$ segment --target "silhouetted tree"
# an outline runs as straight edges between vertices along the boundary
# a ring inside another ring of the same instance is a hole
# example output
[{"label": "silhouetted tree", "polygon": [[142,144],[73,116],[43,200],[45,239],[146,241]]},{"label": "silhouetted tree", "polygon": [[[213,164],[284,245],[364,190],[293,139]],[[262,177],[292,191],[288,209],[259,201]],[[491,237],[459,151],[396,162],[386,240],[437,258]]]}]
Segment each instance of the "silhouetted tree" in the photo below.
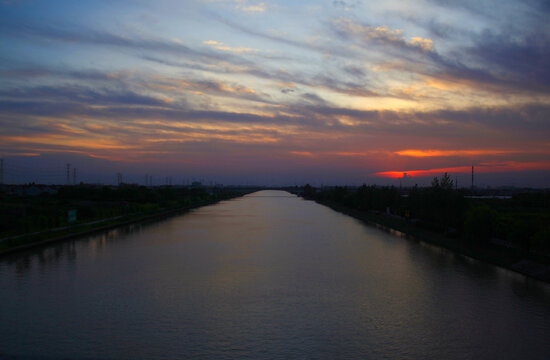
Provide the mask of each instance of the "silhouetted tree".
[{"label": "silhouetted tree", "polygon": [[308,198],[312,198],[314,197],[316,193],[316,189],[309,184],[306,184],[304,187],[304,197]]},{"label": "silhouetted tree", "polygon": [[452,190],[454,184],[450,176],[445,172],[443,176],[441,178],[439,182],[439,186],[444,190]]},{"label": "silhouetted tree", "polygon": [[448,190],[452,190],[453,188],[454,183],[450,176],[445,172],[443,176],[439,179],[438,177],[434,177],[431,183],[432,188],[437,189]]},{"label": "silhouetted tree", "polygon": [[438,177],[434,177],[432,180],[431,185],[432,188],[436,189],[440,188],[440,185]]}]

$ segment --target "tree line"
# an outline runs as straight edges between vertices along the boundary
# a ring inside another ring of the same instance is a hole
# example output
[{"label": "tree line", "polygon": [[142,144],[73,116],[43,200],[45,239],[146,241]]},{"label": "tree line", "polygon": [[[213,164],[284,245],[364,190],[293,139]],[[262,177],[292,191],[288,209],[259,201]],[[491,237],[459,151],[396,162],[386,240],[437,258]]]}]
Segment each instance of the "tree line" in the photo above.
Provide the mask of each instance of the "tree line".
[{"label": "tree line", "polygon": [[363,185],[356,189],[340,187],[317,189],[309,185],[305,186],[303,193],[304,197],[322,202],[336,203],[352,209],[399,218],[409,224],[453,238],[482,245],[497,240],[512,247],[516,247],[529,251],[550,255],[550,192],[544,191],[514,194],[511,199],[485,199],[467,198],[468,191],[464,189],[455,189],[454,183],[447,173],[440,177],[435,177],[429,187],[420,187],[416,186],[405,191],[393,186],[387,187]]},{"label": "tree line", "polygon": [[207,191],[202,188],[192,188],[162,187],[152,188],[141,186],[124,185],[116,188],[105,186],[67,186],[59,188],[56,194],[43,193],[36,196],[21,196],[0,192],[0,238],[14,235],[34,232],[68,225],[68,210],[76,210],[77,218],[77,223],[87,222],[121,216],[147,215],[160,211],[196,205],[205,202],[225,199],[234,195],[222,189],[211,189]]}]

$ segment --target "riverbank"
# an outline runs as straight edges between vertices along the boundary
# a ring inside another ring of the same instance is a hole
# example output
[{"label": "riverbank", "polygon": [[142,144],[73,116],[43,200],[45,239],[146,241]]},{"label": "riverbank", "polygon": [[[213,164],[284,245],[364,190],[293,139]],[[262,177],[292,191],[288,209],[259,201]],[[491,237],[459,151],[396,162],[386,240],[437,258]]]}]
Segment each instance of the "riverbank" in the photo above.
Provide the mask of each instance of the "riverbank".
[{"label": "riverbank", "polygon": [[170,209],[162,209],[158,212],[146,214],[135,214],[97,221],[91,223],[77,224],[65,227],[61,230],[57,231],[46,231],[4,239],[0,244],[0,256],[26,250],[31,248],[69,240],[93,234],[136,223],[156,221],[187,212],[193,209],[217,203],[221,201],[243,196],[246,195],[246,192],[228,194],[222,198],[214,198],[197,202],[189,205]]},{"label": "riverbank", "polygon": [[468,257],[495,265],[550,284],[550,265],[540,257],[520,249],[513,249],[493,244],[488,244],[481,246],[475,246],[461,238],[452,238],[417,227],[412,223],[399,217],[381,213],[352,209],[336,202],[327,200],[311,199],[307,198],[336,211],[353,217],[375,227],[401,237],[414,241],[420,241],[439,246]]}]

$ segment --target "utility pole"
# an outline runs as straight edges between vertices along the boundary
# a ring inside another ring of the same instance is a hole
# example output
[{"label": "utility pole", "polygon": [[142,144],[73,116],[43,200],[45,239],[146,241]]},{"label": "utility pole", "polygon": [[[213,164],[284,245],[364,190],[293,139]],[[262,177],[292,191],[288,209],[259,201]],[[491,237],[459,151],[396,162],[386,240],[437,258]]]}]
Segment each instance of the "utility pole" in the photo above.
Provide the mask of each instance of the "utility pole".
[{"label": "utility pole", "polygon": [[473,193],[474,189],[474,166],[472,165],[471,183],[471,190]]},{"label": "utility pole", "polygon": [[148,182],[149,176],[148,174],[145,174],[145,186],[148,186]]},{"label": "utility pole", "polygon": [[121,185],[123,181],[122,177],[122,173],[118,172],[120,173],[117,173],[117,181],[119,187]]},{"label": "utility pole", "polygon": [[70,163],[67,163],[66,166],[66,185],[70,185],[71,184],[70,179]]},{"label": "utility pole", "polygon": [[76,185],[76,168],[73,168],[73,185]]},{"label": "utility pole", "polygon": [[0,185],[4,184],[4,160],[2,157],[0,160]]}]

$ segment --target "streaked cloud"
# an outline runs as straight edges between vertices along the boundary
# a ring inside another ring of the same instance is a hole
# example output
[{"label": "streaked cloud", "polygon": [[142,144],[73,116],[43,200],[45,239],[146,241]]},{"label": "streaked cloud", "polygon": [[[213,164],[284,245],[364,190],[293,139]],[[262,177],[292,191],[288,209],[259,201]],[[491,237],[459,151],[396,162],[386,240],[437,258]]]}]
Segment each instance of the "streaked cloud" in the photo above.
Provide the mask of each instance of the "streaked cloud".
[{"label": "streaked cloud", "polygon": [[301,173],[301,179],[326,176],[346,182],[389,181],[405,172],[414,177],[431,176],[444,171],[465,174],[473,163],[485,174],[546,172],[550,149],[550,30],[546,24],[550,9],[541,2],[504,1],[497,9],[475,1],[456,3],[436,0],[419,3],[346,1],[277,3],[237,0],[188,1],[183,7],[161,0],[153,5],[119,3],[100,6],[84,0],[74,5],[70,14],[40,4],[26,1],[15,6],[0,5],[0,124],[2,128],[0,155],[19,154],[75,154],[125,163],[144,161],[160,164],[183,163],[197,171],[230,171],[228,164],[234,164],[242,174],[269,169],[280,174]]},{"label": "streaked cloud", "polygon": [[407,40],[404,35],[403,30],[399,29],[392,29],[382,25],[378,26],[373,26],[354,21],[346,18],[339,18],[332,21],[335,31],[341,38],[357,40],[360,43],[366,44],[368,43],[376,45],[388,45],[393,47],[416,50],[429,51],[433,50],[433,41],[430,39],[414,36]]},{"label": "streaked cloud", "polygon": [[244,12],[251,13],[262,13],[266,11],[266,5],[264,2],[252,3],[248,2],[245,0],[236,0],[238,9]]},{"label": "streaked cloud", "polygon": [[232,52],[239,53],[244,53],[257,52],[260,50],[244,47],[232,47],[225,45],[221,42],[213,40],[203,41],[204,44],[214,47],[214,48],[219,50]]}]

